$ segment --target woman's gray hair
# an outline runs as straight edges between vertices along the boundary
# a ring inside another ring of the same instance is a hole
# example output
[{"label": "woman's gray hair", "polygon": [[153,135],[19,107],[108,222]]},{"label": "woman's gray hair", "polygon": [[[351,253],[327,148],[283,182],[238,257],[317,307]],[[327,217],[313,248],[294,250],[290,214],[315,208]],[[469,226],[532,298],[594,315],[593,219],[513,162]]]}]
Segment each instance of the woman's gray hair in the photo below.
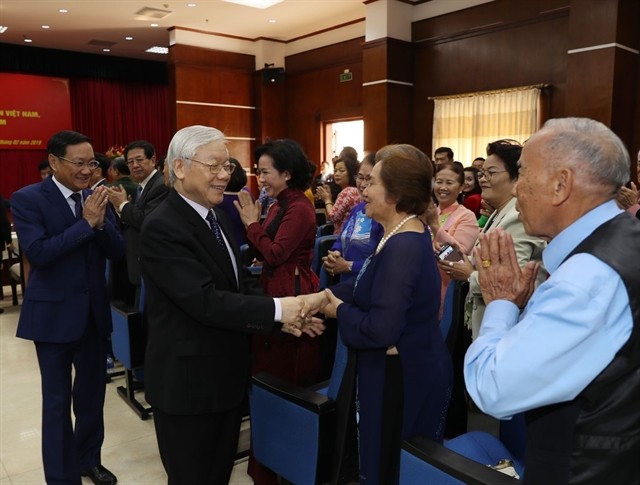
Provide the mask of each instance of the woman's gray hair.
[{"label": "woman's gray hair", "polygon": [[226,142],[225,135],[218,129],[201,125],[193,125],[181,129],[175,133],[170,143],[166,159],[169,169],[169,173],[170,185],[173,187],[176,178],[174,170],[174,162],[177,158],[183,160],[185,166],[189,166],[191,162],[190,158],[194,157],[199,148],[212,142],[219,141]]},{"label": "woman's gray hair", "polygon": [[542,129],[546,132],[553,132],[551,140],[545,149],[550,153],[549,160],[553,163],[554,155],[570,156],[566,158],[573,159],[579,163],[586,162],[587,166],[580,164],[580,173],[584,173],[592,184],[610,184],[617,189],[625,184],[630,178],[630,160],[628,151],[619,137],[607,126],[597,121],[586,118],[560,118],[547,120]]}]

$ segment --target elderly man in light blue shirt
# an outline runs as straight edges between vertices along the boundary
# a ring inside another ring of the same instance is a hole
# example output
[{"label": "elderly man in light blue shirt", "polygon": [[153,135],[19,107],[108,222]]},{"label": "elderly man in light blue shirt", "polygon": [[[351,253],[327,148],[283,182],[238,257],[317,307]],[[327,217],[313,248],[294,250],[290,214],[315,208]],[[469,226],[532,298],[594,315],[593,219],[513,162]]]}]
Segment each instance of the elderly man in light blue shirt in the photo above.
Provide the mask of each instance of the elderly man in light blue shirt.
[{"label": "elderly man in light blue shirt", "polygon": [[[569,118],[548,121],[524,146],[516,192],[520,214],[527,233],[549,241],[542,258],[551,276],[532,293],[537,266],[532,262],[520,270],[509,235],[500,230],[483,236],[476,252],[480,284],[487,306],[479,336],[466,353],[464,373],[468,392],[480,409],[500,419],[525,411],[528,431],[525,483],[603,483],[640,483],[640,400],[640,304],[638,296],[640,285],[640,223],[616,207],[615,192],[629,179],[630,158],[622,142],[610,129],[593,120]],[[608,257],[606,244],[614,254]]]}]

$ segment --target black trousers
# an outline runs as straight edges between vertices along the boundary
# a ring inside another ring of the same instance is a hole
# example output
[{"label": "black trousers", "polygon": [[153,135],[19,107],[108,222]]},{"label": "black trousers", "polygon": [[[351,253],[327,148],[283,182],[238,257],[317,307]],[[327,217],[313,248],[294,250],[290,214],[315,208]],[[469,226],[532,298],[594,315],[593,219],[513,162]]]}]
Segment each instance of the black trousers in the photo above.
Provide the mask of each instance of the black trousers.
[{"label": "black trousers", "polygon": [[199,415],[172,415],[154,407],[154,421],[160,456],[168,476],[168,485],[228,485],[236,454],[243,408],[239,407],[229,411]]}]

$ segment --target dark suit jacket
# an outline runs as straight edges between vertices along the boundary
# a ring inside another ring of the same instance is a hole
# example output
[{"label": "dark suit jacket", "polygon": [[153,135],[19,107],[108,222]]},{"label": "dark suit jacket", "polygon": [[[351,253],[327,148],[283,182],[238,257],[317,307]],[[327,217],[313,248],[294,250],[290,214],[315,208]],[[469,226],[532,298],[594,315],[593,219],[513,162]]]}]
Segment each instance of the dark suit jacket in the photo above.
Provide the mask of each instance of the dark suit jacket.
[{"label": "dark suit jacket", "polygon": [[[67,201],[53,181],[51,176],[40,183],[28,186],[14,193],[12,197],[12,212],[20,246],[30,263],[29,283],[26,290],[18,325],[17,336],[35,341],[59,343],[77,341],[84,334],[91,312],[101,336],[107,337],[112,331],[111,317],[105,274],[106,259],[120,259],[124,253],[124,242],[115,222],[115,214],[108,208],[103,231],[92,229],[84,219],[76,220]],[[90,194],[90,190],[84,190],[84,198]]]},{"label": "dark suit jacket", "polygon": [[139,261],[140,255],[140,231],[144,220],[160,203],[166,196],[169,190],[164,183],[164,178],[162,173],[157,171],[148,182],[141,194],[138,200],[134,203],[130,203],[125,205],[120,215],[121,224],[124,234],[126,246],[126,257],[129,279],[135,285],[140,286],[140,265]]},{"label": "dark suit jacket", "polygon": [[172,190],[168,196],[146,220],[142,228],[141,247],[142,251],[141,266],[146,294],[145,314],[148,325],[148,337],[145,365],[145,388],[147,402],[167,413],[189,415],[226,411],[240,405],[245,397],[249,374],[249,332],[268,331],[280,325],[273,322],[274,304],[272,299],[262,295],[259,285],[241,265],[238,250],[230,226],[220,211],[216,212],[224,233],[234,248],[234,256],[240,271],[239,284],[208,224],[176,191]]}]

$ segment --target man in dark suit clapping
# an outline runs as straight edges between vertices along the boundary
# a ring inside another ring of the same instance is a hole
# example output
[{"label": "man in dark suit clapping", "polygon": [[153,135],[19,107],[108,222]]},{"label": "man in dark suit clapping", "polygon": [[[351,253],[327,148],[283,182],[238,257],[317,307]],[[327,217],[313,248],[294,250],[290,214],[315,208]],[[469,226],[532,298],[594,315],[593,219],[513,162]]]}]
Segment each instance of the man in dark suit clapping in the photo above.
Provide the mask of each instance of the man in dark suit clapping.
[{"label": "man in dark suit clapping", "polygon": [[[52,137],[47,145],[48,159],[54,174],[40,183],[28,186],[14,193],[12,199],[12,213],[21,248],[31,265],[28,285],[25,293],[17,331],[18,337],[34,341],[41,373],[43,406],[42,423],[42,452],[46,484],[81,484],[81,475],[90,477],[98,485],[114,485],[117,478],[101,464],[101,448],[104,437],[103,408],[105,393],[105,364],[108,338],[112,330],[111,318],[105,274],[106,259],[117,260],[124,255],[124,244],[115,222],[115,217],[108,205],[106,187],[99,187],[94,191],[87,190],[92,172],[98,167],[90,141],[85,135],[71,131],[62,131]],[[73,427],[70,412],[72,403],[75,417]]]},{"label": "man in dark suit clapping", "polygon": [[[145,219],[160,203],[167,195],[168,189],[164,183],[163,174],[155,169],[155,147],[146,140],[139,140],[126,145],[124,156],[133,178],[139,184],[138,195],[134,203],[130,202],[125,189],[119,186],[108,187],[110,201],[118,212],[124,234],[126,246],[126,262],[130,282],[139,289],[140,285],[140,249],[140,230]],[[138,291],[135,298],[135,306],[137,306]]]},{"label": "man in dark suit clapping", "polygon": [[222,202],[225,189],[235,166],[230,164],[224,136],[218,129],[202,126],[190,126],[177,132],[170,143],[167,158],[172,189],[167,197],[144,222],[141,235],[141,268],[146,290],[145,311],[148,323],[148,338],[145,363],[145,382],[146,400],[154,407],[154,421],[161,458],[168,476],[168,485],[205,484],[216,485],[227,484],[233,467],[249,376],[250,332],[285,332],[300,335],[300,327],[312,336],[323,331],[320,325],[303,323],[301,300],[294,298],[272,298],[263,296],[258,283],[242,266],[238,246],[223,212],[214,208]]}]

